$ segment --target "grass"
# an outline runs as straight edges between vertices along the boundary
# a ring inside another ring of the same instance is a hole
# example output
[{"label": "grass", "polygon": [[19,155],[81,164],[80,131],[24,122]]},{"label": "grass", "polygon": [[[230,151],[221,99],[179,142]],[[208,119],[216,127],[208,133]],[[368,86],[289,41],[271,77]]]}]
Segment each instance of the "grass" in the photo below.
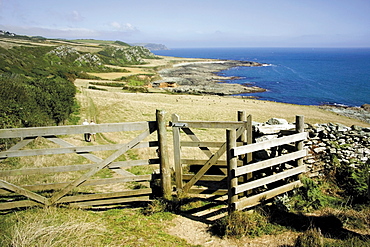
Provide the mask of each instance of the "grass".
[{"label": "grass", "polygon": [[10,246],[119,246],[191,246],[181,239],[165,233],[165,226],[164,222],[169,222],[173,219],[174,215],[170,213],[156,213],[149,216],[144,216],[139,210],[125,209],[114,209],[98,212],[65,208],[59,208],[51,207],[49,208],[36,208],[5,215],[0,215],[1,222],[0,229],[1,234],[0,241],[0,245],[5,247]]},{"label": "grass", "polygon": [[213,233],[222,237],[224,236],[239,239],[243,237],[253,238],[258,237],[263,235],[276,234],[282,232],[285,228],[276,224],[270,223],[267,216],[261,212],[255,211],[247,212],[237,211],[225,217],[218,220],[212,225],[211,230]]}]

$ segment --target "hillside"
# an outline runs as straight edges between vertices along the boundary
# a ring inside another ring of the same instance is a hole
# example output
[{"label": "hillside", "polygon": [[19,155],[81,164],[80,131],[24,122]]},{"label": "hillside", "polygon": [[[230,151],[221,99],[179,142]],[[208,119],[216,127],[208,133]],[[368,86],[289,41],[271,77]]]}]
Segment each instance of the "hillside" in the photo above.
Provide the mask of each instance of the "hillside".
[{"label": "hillside", "polygon": [[75,88],[73,83],[76,78],[86,78],[95,79],[100,78],[88,73],[120,73],[120,77],[127,75],[129,71],[124,66],[147,64],[146,59],[157,59],[157,57],[144,47],[132,46],[120,41],[77,40],[73,41],[52,39],[48,39],[41,37],[34,37],[20,36],[10,32],[0,31],[0,81],[2,90],[0,94],[0,100],[2,107],[0,114],[0,121],[3,127],[23,127],[48,125],[64,123],[78,107],[75,103]]}]

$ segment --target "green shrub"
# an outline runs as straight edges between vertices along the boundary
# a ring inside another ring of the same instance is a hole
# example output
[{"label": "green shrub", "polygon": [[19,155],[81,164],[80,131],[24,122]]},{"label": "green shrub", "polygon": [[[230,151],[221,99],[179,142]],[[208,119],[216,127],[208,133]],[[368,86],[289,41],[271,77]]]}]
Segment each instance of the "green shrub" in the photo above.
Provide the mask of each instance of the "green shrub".
[{"label": "green shrub", "polygon": [[164,212],[179,213],[181,208],[181,199],[180,199],[176,197],[172,197],[172,198],[168,200],[163,198],[159,198],[155,200],[152,201],[147,207],[143,208],[142,213],[145,215],[152,215],[156,213]]},{"label": "green shrub", "polygon": [[27,78],[21,75],[7,74],[0,75],[0,86],[2,89],[0,93],[0,105],[2,106],[0,110],[0,120],[5,128],[22,127],[29,127],[42,126],[54,124],[58,124],[65,121],[73,111],[75,103],[74,98],[76,91],[75,86],[69,81],[59,77],[49,78]]},{"label": "green shrub", "polygon": [[211,227],[211,231],[218,236],[222,236],[238,238],[244,237],[246,236],[251,238],[270,234],[274,234],[281,230],[282,228],[269,222],[268,217],[260,212],[252,211],[254,212],[246,212],[236,211],[225,217],[215,221],[215,222]]},{"label": "green shrub", "polygon": [[320,230],[315,228],[314,229],[310,229],[297,237],[294,247],[319,247],[324,246],[324,238]]},{"label": "green shrub", "polygon": [[275,199],[275,203],[279,208],[284,209],[284,206],[286,211],[292,210],[297,211],[303,211],[307,212],[313,210],[319,209],[329,204],[333,201],[335,201],[335,199],[329,196],[324,194],[322,190],[322,183],[307,177],[301,177],[301,181],[303,184],[303,186],[297,189],[291,197],[285,196],[280,196]]},{"label": "green shrub", "polygon": [[370,165],[355,159],[350,159],[349,163],[339,162],[338,159],[334,159],[337,157],[333,157],[333,161],[335,165],[335,178],[338,186],[344,190],[346,196],[353,197],[355,202],[362,203],[366,203],[369,199],[367,194],[368,192],[368,186],[369,186],[367,181],[369,177],[370,171]]},{"label": "green shrub", "polygon": [[88,86],[88,89],[98,90],[103,91],[107,91],[107,89],[101,88],[99,88],[95,86]]}]

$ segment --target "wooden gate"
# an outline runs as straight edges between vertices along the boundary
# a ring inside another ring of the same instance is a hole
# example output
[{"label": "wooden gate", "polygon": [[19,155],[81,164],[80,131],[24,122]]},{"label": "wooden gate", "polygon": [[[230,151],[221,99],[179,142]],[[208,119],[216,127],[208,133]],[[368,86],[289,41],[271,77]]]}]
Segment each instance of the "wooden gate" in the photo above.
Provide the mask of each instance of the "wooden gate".
[{"label": "wooden gate", "polygon": [[[173,130],[174,163],[176,187],[178,192],[192,193],[197,194],[206,194],[223,195],[227,194],[227,166],[225,154],[226,148],[226,144],[225,139],[218,141],[202,141],[195,132],[194,129],[220,129],[223,131],[228,128],[235,128],[238,141],[238,145],[244,145],[252,142],[251,136],[252,130],[252,121],[251,116],[246,117],[244,111],[238,111],[238,121],[232,122],[199,121],[181,120],[177,114],[172,115],[172,120],[171,125]],[[183,148],[189,148],[201,150],[201,155],[205,155],[205,159],[201,159],[197,154],[195,158],[183,157]],[[190,167],[199,167],[199,169],[189,169],[194,170],[193,174],[189,172],[185,175],[183,170]],[[187,141],[181,139],[181,134],[186,136],[191,140]],[[250,160],[252,156],[248,155],[245,160]],[[239,160],[239,165],[243,165],[243,160]]]},{"label": "wooden gate", "polygon": [[[0,210],[39,205],[46,205],[67,204],[78,207],[87,207],[99,205],[120,204],[137,201],[148,201],[153,189],[148,184],[152,179],[152,174],[136,175],[128,171],[127,168],[148,165],[161,165],[168,166],[166,141],[161,139],[165,130],[163,118],[163,112],[157,111],[157,121],[124,123],[48,127],[5,129],[0,129],[0,138],[16,139],[20,141],[7,150],[0,152],[0,192]],[[44,164],[41,168],[36,159],[32,167],[13,169],[16,162],[12,163],[12,159],[28,156],[48,157],[48,156],[72,154],[85,158],[76,159],[84,164],[74,164],[63,166],[49,166]],[[128,141],[103,145],[92,143],[85,143],[82,136],[86,133],[130,133],[135,136]],[[153,157],[143,160],[125,160],[121,157],[130,150],[144,148]],[[61,181],[49,183],[59,173],[67,173],[66,178]],[[161,181],[170,181],[170,173],[166,171]],[[78,146],[65,140],[69,138],[75,142],[84,143],[85,146]],[[111,191],[98,192],[103,185],[111,188]],[[170,186],[162,186],[162,192],[168,195]],[[39,147],[32,146],[35,140],[44,143]],[[156,130],[159,134],[151,140],[147,140]],[[156,155],[155,148],[160,151],[160,158]],[[38,179],[34,185],[34,178],[37,174]],[[55,145],[51,148],[42,146],[49,146],[50,143]],[[131,182],[131,186],[126,186],[127,182]],[[101,155],[92,154],[94,152]]]},{"label": "wooden gate", "polygon": [[[248,145],[238,146],[236,141],[238,134],[232,129],[227,130],[227,144],[228,182],[228,198],[229,212],[240,210],[255,206],[264,201],[291,190],[302,185],[297,175],[306,171],[306,167],[303,163],[303,158],[307,155],[307,151],[303,147],[303,142],[307,137],[307,133],[304,132],[304,127],[303,116],[296,116],[296,130],[288,135],[278,138]],[[238,166],[238,156],[260,151],[258,150],[269,150],[270,154],[267,159],[248,163],[242,166]],[[254,174],[247,180],[240,180],[239,178],[247,174]]]}]

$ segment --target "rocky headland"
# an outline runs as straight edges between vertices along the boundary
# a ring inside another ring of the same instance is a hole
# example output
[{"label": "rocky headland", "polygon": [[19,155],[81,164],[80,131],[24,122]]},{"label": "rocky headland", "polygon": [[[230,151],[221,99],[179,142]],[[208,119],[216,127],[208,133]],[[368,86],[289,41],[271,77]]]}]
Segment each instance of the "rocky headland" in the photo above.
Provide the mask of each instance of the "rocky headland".
[{"label": "rocky headland", "polygon": [[229,95],[245,93],[262,92],[267,91],[264,89],[259,87],[247,85],[228,83],[224,83],[227,81],[238,79],[238,77],[229,77],[218,74],[221,71],[235,67],[266,66],[264,64],[253,62],[226,60],[214,60],[210,61],[193,62],[177,64],[170,68],[159,71],[162,80],[154,82],[153,85],[159,87],[162,85],[167,85],[169,86],[164,88],[169,91],[179,93],[202,94],[225,95]]}]

